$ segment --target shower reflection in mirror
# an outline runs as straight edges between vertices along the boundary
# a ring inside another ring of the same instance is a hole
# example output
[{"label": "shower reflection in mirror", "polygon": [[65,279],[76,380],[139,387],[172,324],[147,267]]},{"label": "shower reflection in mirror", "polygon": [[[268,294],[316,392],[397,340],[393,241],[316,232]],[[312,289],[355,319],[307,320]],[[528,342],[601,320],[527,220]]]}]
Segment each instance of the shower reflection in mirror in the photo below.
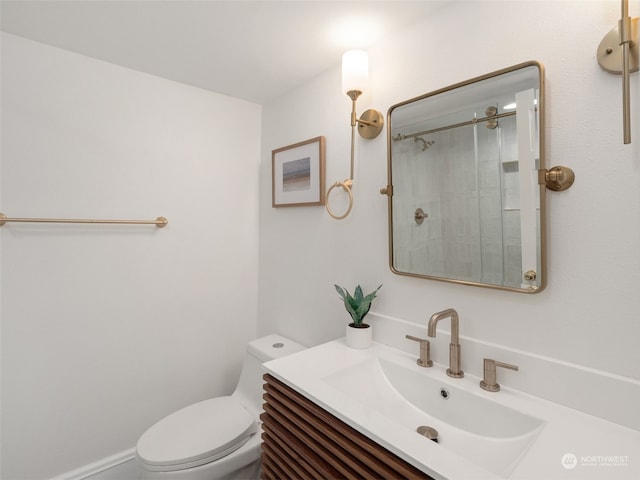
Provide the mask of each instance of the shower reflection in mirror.
[{"label": "shower reflection in mirror", "polygon": [[[532,62],[462,84],[395,105],[389,109],[389,183],[393,188],[390,197],[390,259],[392,270],[396,273],[531,292],[539,290],[544,286],[542,228],[543,208],[537,170],[543,167],[540,155],[540,106],[542,102],[541,65]],[[422,209],[424,215],[416,215],[417,209]]]}]

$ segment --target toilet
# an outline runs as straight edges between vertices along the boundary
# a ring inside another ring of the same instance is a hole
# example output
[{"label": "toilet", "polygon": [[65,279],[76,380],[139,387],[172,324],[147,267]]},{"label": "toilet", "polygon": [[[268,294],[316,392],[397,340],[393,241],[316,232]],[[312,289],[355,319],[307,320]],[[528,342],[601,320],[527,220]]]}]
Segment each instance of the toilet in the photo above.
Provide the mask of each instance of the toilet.
[{"label": "toilet", "polygon": [[150,427],[139,439],[136,449],[136,465],[139,478],[145,480],[246,480],[258,477],[261,439],[259,416],[262,410],[262,363],[300,351],[305,347],[281,336],[273,334],[249,342],[240,377],[234,392],[229,396],[217,397],[193,404],[171,414]]}]

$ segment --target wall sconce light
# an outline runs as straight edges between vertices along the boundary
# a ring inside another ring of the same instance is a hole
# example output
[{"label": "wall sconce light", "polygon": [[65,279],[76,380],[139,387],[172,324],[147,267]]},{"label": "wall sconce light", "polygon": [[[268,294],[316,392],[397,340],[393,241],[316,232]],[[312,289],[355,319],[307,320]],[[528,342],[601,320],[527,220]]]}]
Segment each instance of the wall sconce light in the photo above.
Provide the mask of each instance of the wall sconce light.
[{"label": "wall sconce light", "polygon": [[623,87],[623,137],[624,144],[631,144],[630,109],[630,82],[629,77],[630,73],[639,71],[638,21],[638,17],[630,18],[628,12],[628,0],[621,0],[621,19],[616,27],[609,31],[602,40],[598,47],[597,54],[598,63],[606,71],[613,74],[622,75]]},{"label": "wall sconce light", "polygon": [[[362,93],[368,82],[368,54],[361,50],[351,50],[344,53],[342,57],[342,89],[352,100],[351,123],[351,146],[350,177],[342,182],[335,182],[329,189],[327,193],[326,209],[330,216],[338,220],[345,218],[349,215],[353,205],[353,197],[352,190],[354,171],[355,131],[358,126],[358,132],[363,138],[370,139],[376,138],[383,129],[384,121],[382,113],[374,109],[366,110],[359,119],[356,112],[356,103],[358,98]],[[329,195],[335,187],[341,187],[349,195],[349,205],[344,215],[337,215],[332,212],[329,206]]]}]

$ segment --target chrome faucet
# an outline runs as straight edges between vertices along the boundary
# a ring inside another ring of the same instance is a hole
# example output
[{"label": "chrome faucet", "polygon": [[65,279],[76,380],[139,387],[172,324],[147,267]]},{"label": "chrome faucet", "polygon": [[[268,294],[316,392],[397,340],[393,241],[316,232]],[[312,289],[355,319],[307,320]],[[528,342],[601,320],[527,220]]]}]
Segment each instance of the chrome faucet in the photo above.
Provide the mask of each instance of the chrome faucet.
[{"label": "chrome faucet", "polygon": [[446,372],[448,376],[455,378],[462,378],[464,374],[460,367],[460,355],[459,332],[459,318],[457,312],[451,308],[446,310],[438,312],[432,315],[428,323],[428,337],[436,337],[436,326],[439,321],[446,318],[451,318],[451,333],[449,359],[450,365]]}]

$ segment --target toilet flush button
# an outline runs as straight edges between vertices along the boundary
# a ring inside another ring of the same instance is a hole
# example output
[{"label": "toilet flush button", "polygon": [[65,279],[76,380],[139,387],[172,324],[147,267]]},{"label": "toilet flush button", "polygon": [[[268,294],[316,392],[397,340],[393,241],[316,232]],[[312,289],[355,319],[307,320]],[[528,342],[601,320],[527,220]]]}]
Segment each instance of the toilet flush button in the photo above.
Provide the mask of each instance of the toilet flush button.
[{"label": "toilet flush button", "polygon": [[278,342],[279,343],[275,343],[271,346],[274,348],[280,348],[284,347],[284,343]]}]

